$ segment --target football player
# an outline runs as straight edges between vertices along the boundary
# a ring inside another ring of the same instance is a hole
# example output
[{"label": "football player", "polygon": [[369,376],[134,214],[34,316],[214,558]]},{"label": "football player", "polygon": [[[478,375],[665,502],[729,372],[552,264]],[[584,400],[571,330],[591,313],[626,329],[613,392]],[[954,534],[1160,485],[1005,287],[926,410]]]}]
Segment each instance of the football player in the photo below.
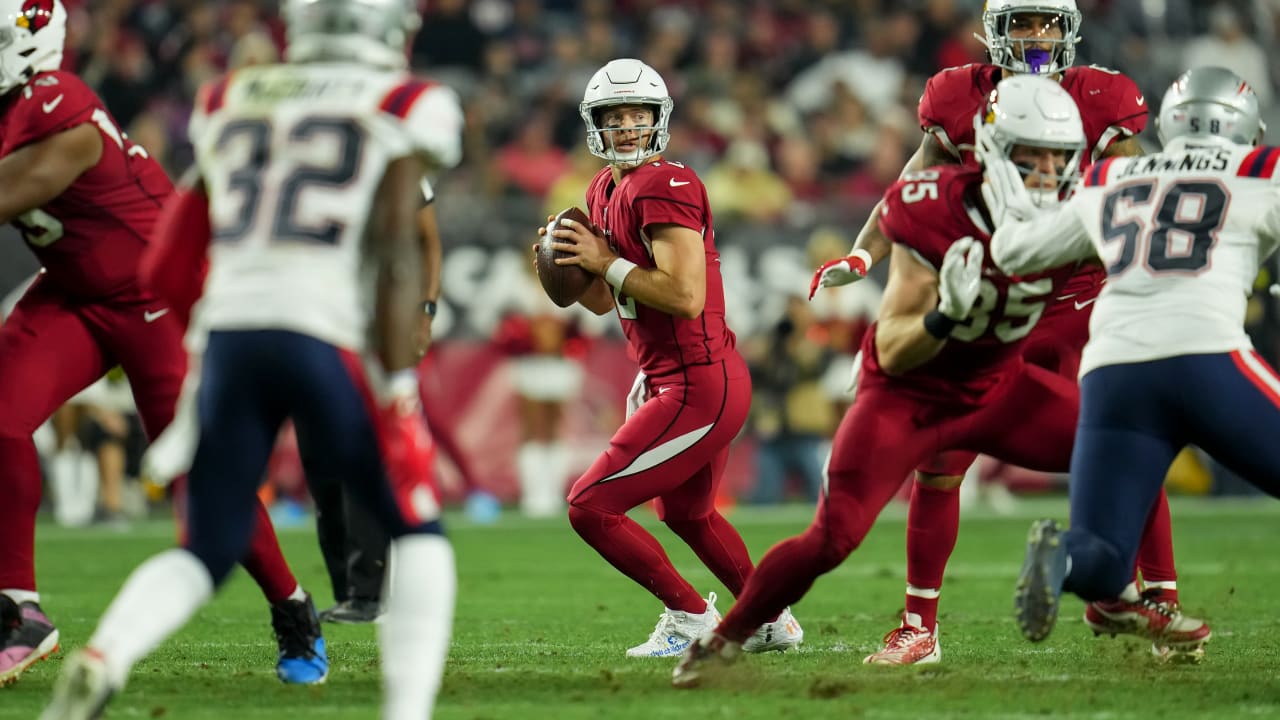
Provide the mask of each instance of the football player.
[{"label": "football player", "polygon": [[[1187,444],[1194,443],[1266,492],[1280,496],[1276,470],[1280,465],[1280,380],[1255,351],[1243,329],[1246,300],[1260,265],[1280,244],[1279,149],[1259,146],[1263,131],[1256,94],[1238,75],[1220,68],[1202,67],[1185,72],[1167,91],[1156,123],[1164,151],[1146,158],[1111,158],[1094,165],[1071,200],[1041,218],[1003,223],[992,244],[993,259],[1006,272],[1020,273],[1100,258],[1108,277],[1094,310],[1090,338],[1082,357],[1081,408],[1071,469],[1071,529],[1064,533],[1054,520],[1039,520],[1031,529],[1026,561],[1017,584],[1016,607],[1023,634],[1040,641],[1052,630],[1064,588],[1095,604],[1125,591],[1143,520],[1153,505],[1172,459]],[[1158,645],[1198,654],[1210,636],[1207,627],[1146,595],[1131,595],[1129,608],[1102,603],[1116,623]],[[1025,199],[1007,183],[991,184],[1005,191],[1009,206],[1025,206]]]},{"label": "football player", "polygon": [[[735,596],[741,591],[753,566],[739,533],[715,508],[730,443],[745,423],[750,403],[750,376],[725,320],[724,294],[711,212],[703,183],[690,167],[663,158],[673,104],[661,75],[637,59],[616,59],[599,69],[589,82],[580,106],[590,151],[608,162],[592,181],[585,195],[592,228],[568,219],[552,231],[555,248],[573,254],[556,262],[580,267],[598,276],[579,302],[600,316],[615,310],[641,371],[637,392],[642,400],[613,437],[609,447],[573,485],[568,496],[570,522],[579,535],[612,565],[663,601],[665,608],[648,640],[626,651],[628,657],[667,657],[677,655],[720,620],[713,592],[705,599],[676,570],[655,537],[626,515],[629,510],[656,498],[659,516]],[[784,650],[802,642],[803,630],[784,606],[763,619],[748,651]]]},{"label": "football player", "polygon": [[[973,117],[1000,79],[1025,73],[1055,79],[1071,95],[1080,110],[1086,141],[1083,165],[1104,157],[1141,154],[1136,135],[1146,127],[1146,100],[1130,79],[1120,73],[1095,66],[1074,67],[1081,16],[1074,0],[989,0],[982,16],[990,64],[973,64],[942,70],[929,79],[917,112],[925,134],[920,146],[905,168],[905,174],[948,163],[975,164]],[[959,485],[976,455],[960,450],[926,459],[916,470],[908,514],[906,607],[899,627],[886,634],[882,649],[864,659],[867,663],[908,664],[936,661],[940,657],[936,618],[945,565],[956,544],[959,522]],[[1028,361],[1075,381],[1079,365],[1079,354],[1088,336],[1089,314],[1104,277],[1098,265],[1085,262],[1066,287],[1047,302],[1023,351]],[[1167,500],[1163,492],[1151,516],[1138,561],[1146,588],[1161,588],[1164,602],[1178,602]],[[810,291],[861,280],[872,265],[890,254],[890,242],[878,228],[879,204],[860,233],[851,256],[825,263],[814,276]],[[1116,630],[1094,606],[1086,607],[1086,621],[1096,632],[1113,634]]]},{"label": "football player", "polygon": [[[863,339],[860,389],[838,428],[828,463],[827,486],[808,531],[775,545],[760,561],[738,601],[717,628],[691,646],[673,673],[673,685],[687,687],[698,685],[709,663],[732,660],[756,627],[774,613],[802,598],[819,576],[837,567],[861,542],[910,469],[938,453],[958,449],[980,452],[1029,468],[1059,471],[1069,466],[1079,393],[1074,381],[1025,361],[1022,348],[1045,307],[1070,281],[1074,267],[1014,278],[998,272],[985,253],[993,229],[990,210],[981,193],[985,172],[979,167],[952,164],[906,175],[885,193],[880,230],[896,244],[878,320]],[[1085,147],[1085,136],[1076,104],[1059,84],[1044,78],[1024,74],[1001,81],[989,105],[976,116],[978,140],[1028,170],[1022,181],[1041,198],[1057,198],[1069,188]]]},{"label": "football player", "polygon": [[294,421],[309,483],[344,482],[379,517],[391,537],[394,562],[415,571],[393,573],[380,632],[386,720],[430,718],[449,643],[456,581],[452,549],[442,533],[438,494],[431,475],[429,438],[418,402],[416,335],[422,311],[422,250],[416,227],[420,181],[428,165],[453,166],[461,154],[462,114],[456,94],[443,86],[414,79],[406,72],[408,43],[420,20],[413,0],[291,0],[283,6],[288,34],[287,63],[243,68],[202,88],[189,124],[200,179],[176,194],[158,242],[161,247],[186,246],[179,277],[195,278],[208,243],[208,273],[197,321],[206,331],[199,395],[199,439],[190,476],[190,532],[182,546],[146,560],[130,577],[84,649],[68,658],[44,719],[77,720],[96,716],[112,694],[122,688],[131,668],[192,616],[224,581],[249,540],[256,493],[278,432],[286,417]]},{"label": "football player", "polygon": [[[0,328],[0,563],[0,591],[20,605],[22,623],[0,629],[0,686],[14,682],[27,667],[54,652],[60,633],[40,608],[34,569],[35,520],[40,500],[41,477],[31,433],[58,407],[118,364],[126,372],[145,431],[153,438],[171,421],[187,362],[182,343],[183,323],[174,311],[138,283],[139,259],[172,185],[158,163],[121,131],[99,98],[75,75],[60,71],[67,17],[60,0],[0,0],[0,180],[7,189],[0,199],[0,221],[15,225],[44,268]],[[278,676],[286,682],[311,683],[323,678],[328,666],[313,606],[284,561],[265,508],[254,504],[253,540],[243,561],[268,598],[279,645]]]}]

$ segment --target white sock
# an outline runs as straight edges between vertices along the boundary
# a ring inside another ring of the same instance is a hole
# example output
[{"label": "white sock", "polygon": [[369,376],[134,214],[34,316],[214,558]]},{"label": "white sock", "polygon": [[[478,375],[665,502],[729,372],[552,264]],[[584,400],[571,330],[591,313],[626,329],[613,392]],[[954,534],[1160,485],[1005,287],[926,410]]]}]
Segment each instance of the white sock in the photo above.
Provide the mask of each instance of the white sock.
[{"label": "white sock", "polygon": [[456,577],[453,549],[446,538],[436,535],[407,535],[391,543],[390,554],[395,564],[415,570],[391,575],[384,595],[386,611],[378,628],[384,689],[383,720],[423,720],[432,716],[434,702],[439,689],[449,646],[456,591]]},{"label": "white sock", "polygon": [[520,447],[517,453],[517,472],[521,491],[520,504],[522,512],[529,517],[551,517],[559,514],[563,501],[562,483],[553,476],[555,459],[552,451],[553,445],[537,442],[527,442]]},{"label": "white sock", "polygon": [[40,600],[39,592],[34,591],[15,589],[0,589],[0,594],[6,595],[16,603],[20,604],[29,602],[38,604]]},{"label": "white sock", "polygon": [[285,599],[288,601],[306,601],[306,593],[302,586],[298,584],[290,595]]},{"label": "white sock", "polygon": [[112,685],[121,689],[132,667],[180,628],[209,600],[213,591],[212,579],[204,565],[188,550],[177,548],[154,556],[134,570],[103,616],[88,645],[102,653]]}]

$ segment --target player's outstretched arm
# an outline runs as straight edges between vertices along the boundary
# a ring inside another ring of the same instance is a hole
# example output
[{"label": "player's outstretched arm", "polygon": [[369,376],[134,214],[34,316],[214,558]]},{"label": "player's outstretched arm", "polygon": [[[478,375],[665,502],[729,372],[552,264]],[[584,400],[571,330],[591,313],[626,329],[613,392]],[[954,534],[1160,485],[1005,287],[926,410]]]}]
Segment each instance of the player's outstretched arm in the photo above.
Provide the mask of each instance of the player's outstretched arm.
[{"label": "player's outstretched arm", "polygon": [[992,260],[1001,271],[1009,275],[1025,275],[1098,257],[1077,208],[1080,202],[1089,200],[1093,195],[1078,194],[1069,201],[1046,213],[1021,221],[1010,219],[1001,224],[993,235],[990,244]]},{"label": "player's outstretched arm", "polygon": [[101,132],[93,124],[85,123],[50,136],[5,155],[0,161],[0,186],[5,189],[0,195],[0,224],[7,224],[24,213],[42,206],[59,196],[82,174],[96,165],[103,151]]},{"label": "player's outstretched arm", "polygon": [[[813,298],[819,288],[846,285],[866,277],[872,266],[880,262],[891,253],[892,243],[879,228],[879,218],[883,209],[883,199],[876,204],[858,235],[849,256],[828,261],[818,268],[811,282],[809,298]],[[900,176],[938,165],[953,164],[956,160],[937,139],[933,133],[926,133],[920,145],[905,165]]]},{"label": "player's outstretched arm", "polygon": [[936,355],[944,345],[946,336],[938,337],[926,331],[925,319],[938,305],[938,274],[903,245],[894,245],[888,280],[881,304],[875,338],[878,361],[882,369],[889,375],[900,375],[923,364]]},{"label": "player's outstretched arm", "polygon": [[954,241],[947,250],[940,270],[936,273],[913,255],[903,246],[895,245],[889,285],[885,293],[875,339],[878,359],[883,370],[890,375],[899,375],[926,363],[938,353],[956,325],[966,321],[980,290],[984,247],[970,236]]},{"label": "player's outstretched arm", "polygon": [[422,161],[413,155],[394,160],[388,167],[379,186],[366,231],[366,248],[377,274],[375,316],[373,320],[373,348],[387,373],[411,369],[417,364],[419,356],[414,338],[421,314],[421,297],[423,290],[422,244],[417,223],[417,215],[421,202],[419,182],[425,172]]}]

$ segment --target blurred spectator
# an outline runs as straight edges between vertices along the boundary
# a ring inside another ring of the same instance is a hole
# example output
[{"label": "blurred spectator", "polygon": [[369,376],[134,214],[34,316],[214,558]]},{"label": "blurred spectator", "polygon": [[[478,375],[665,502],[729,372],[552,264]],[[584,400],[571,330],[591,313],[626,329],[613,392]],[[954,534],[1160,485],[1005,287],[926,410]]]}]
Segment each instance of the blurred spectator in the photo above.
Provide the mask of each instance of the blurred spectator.
[{"label": "blurred spectator", "polygon": [[1271,105],[1274,95],[1267,53],[1247,34],[1238,11],[1226,3],[1220,3],[1214,6],[1210,14],[1210,24],[1211,34],[1196,37],[1187,48],[1184,57],[1187,67],[1210,66],[1219,66],[1233,71],[1253,87],[1261,105]]},{"label": "blurred spectator", "polygon": [[705,180],[709,199],[718,222],[727,224],[740,221],[769,222],[781,218],[791,202],[791,194],[784,180],[770,169],[768,154],[763,145],[753,140],[742,139],[735,142],[728,149],[723,160],[708,173]]},{"label": "blurred spectator", "polygon": [[838,418],[835,407],[824,390],[822,381],[833,354],[824,329],[817,323],[805,297],[794,296],[788,299],[786,314],[765,337],[757,339],[746,347],[753,385],[752,426],[757,439],[756,482],[750,500],[755,503],[777,503],[787,498],[787,478],[793,475],[799,479],[800,496],[809,501],[817,501],[822,481],[822,455],[826,440],[834,430]]},{"label": "blurred spectator", "polygon": [[470,15],[467,0],[433,0],[413,43],[412,56],[415,66],[434,68],[444,66],[455,66],[480,71],[482,67],[481,61],[487,40]]},{"label": "blurred spectator", "polygon": [[493,176],[497,186],[508,193],[515,192],[541,200],[558,178],[568,170],[570,165],[566,152],[553,143],[553,124],[546,112],[535,112],[525,116],[524,122],[517,127],[515,139],[501,148],[496,155]]}]

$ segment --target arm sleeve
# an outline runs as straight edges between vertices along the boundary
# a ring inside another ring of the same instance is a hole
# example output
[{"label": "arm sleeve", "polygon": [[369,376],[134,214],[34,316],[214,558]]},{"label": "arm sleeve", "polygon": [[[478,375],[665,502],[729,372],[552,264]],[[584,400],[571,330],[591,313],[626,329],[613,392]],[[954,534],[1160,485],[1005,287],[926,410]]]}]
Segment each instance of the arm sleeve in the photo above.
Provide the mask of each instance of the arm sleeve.
[{"label": "arm sleeve", "polygon": [[1074,199],[1052,211],[1029,221],[1004,223],[994,234],[990,243],[992,261],[1005,273],[1011,275],[1025,275],[1095,257],[1095,251],[1086,228],[1075,208],[1076,203]]}]

